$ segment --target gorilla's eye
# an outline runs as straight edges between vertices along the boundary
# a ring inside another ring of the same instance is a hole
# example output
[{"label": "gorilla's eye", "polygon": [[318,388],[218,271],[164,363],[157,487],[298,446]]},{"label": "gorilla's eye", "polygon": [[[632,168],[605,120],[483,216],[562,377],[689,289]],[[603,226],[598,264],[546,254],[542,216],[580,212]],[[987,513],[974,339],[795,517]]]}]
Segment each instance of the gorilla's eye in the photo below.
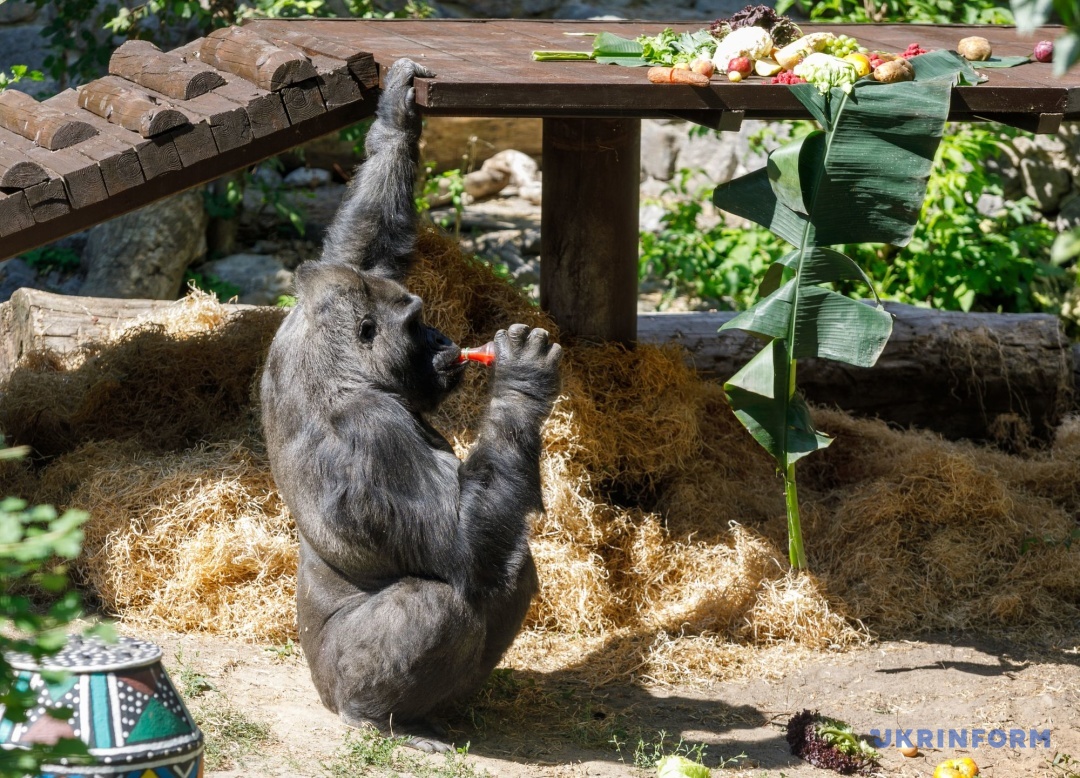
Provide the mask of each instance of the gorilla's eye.
[{"label": "gorilla's eye", "polygon": [[376,324],[374,320],[370,318],[364,318],[361,323],[358,334],[360,341],[364,343],[369,343],[373,341],[376,333]]}]

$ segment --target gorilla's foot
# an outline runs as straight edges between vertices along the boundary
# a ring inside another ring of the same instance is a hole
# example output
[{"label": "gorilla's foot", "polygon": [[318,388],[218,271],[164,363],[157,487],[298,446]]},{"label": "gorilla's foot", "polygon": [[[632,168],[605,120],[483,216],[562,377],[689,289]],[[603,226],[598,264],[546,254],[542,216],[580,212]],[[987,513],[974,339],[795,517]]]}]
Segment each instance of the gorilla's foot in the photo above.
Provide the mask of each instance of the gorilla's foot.
[{"label": "gorilla's foot", "polygon": [[436,719],[399,724],[394,722],[381,722],[367,718],[354,716],[342,711],[340,717],[343,723],[352,728],[377,732],[383,737],[403,738],[402,745],[427,753],[446,753],[454,750],[453,744],[445,741],[449,734],[449,730],[445,723]]}]

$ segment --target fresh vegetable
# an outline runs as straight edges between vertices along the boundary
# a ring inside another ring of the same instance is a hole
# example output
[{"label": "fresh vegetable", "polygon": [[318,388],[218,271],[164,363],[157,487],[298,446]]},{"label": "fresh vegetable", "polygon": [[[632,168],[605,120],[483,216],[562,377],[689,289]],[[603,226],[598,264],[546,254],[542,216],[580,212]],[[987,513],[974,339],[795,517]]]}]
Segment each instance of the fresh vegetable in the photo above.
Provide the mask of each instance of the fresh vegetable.
[{"label": "fresh vegetable", "polygon": [[1049,40],[1038,41],[1034,48],[1033,56],[1036,61],[1044,63],[1049,63],[1053,60],[1054,45],[1053,41]]},{"label": "fresh vegetable", "polygon": [[984,61],[988,59],[992,56],[992,49],[990,43],[986,38],[979,36],[970,36],[960,40],[957,46],[957,52],[966,59],[970,61]]},{"label": "fresh vegetable", "polygon": [[459,358],[459,362],[473,361],[489,366],[495,363],[495,347],[493,342],[488,342],[482,346],[462,349]]},{"label": "fresh vegetable", "polygon": [[854,82],[859,78],[855,64],[834,56],[820,52],[815,52],[807,57],[792,70],[795,74],[817,87],[818,91],[825,94],[835,87],[839,88],[846,93],[850,93]]},{"label": "fresh vegetable", "polygon": [[979,774],[979,769],[976,763],[969,757],[946,760],[940,763],[935,769],[933,778],[972,778]]},{"label": "fresh vegetable", "polygon": [[909,59],[913,57],[928,53],[928,50],[920,46],[917,42],[909,44],[905,51],[900,53],[899,56],[905,59]]},{"label": "fresh vegetable", "polygon": [[819,768],[830,769],[846,774],[864,771],[876,764],[879,754],[855,735],[851,727],[843,722],[820,716],[815,712],[804,710],[787,721],[786,738],[792,753]]},{"label": "fresh vegetable", "polygon": [[915,76],[915,71],[907,59],[900,58],[892,61],[886,62],[874,69],[873,76],[877,81],[888,84],[914,80]]},{"label": "fresh vegetable", "polygon": [[907,746],[899,748],[900,753],[905,757],[909,758],[913,758],[919,756],[919,749],[915,746]]},{"label": "fresh vegetable", "polygon": [[873,69],[868,58],[865,54],[856,52],[843,57],[844,60],[852,63],[856,69],[858,77],[863,77],[870,74]]},{"label": "fresh vegetable", "polygon": [[747,6],[727,19],[717,19],[708,30],[717,40],[722,40],[735,30],[751,26],[763,28],[769,33],[776,46],[784,46],[803,36],[798,26],[789,17],[778,15],[772,7],[761,5]]},{"label": "fresh vegetable", "polygon": [[681,755],[670,755],[660,760],[657,764],[657,778],[710,778],[710,769]]},{"label": "fresh vegetable", "polygon": [[679,62],[689,63],[700,58],[710,59],[717,45],[715,39],[705,30],[676,34],[671,28],[667,28],[655,36],[642,35],[634,40],[642,46],[642,57],[648,64],[660,66],[672,66]]},{"label": "fresh vegetable", "polygon": [[826,43],[835,37],[832,33],[826,32],[814,33],[804,36],[796,41],[775,51],[772,58],[785,70],[793,70],[795,66],[812,53],[819,52],[825,47]]},{"label": "fresh vegetable", "polygon": [[727,63],[736,57],[746,57],[753,60],[768,56],[774,48],[773,42],[767,31],[758,27],[746,27],[734,31],[718,44],[712,58],[713,63],[718,72],[725,72]]},{"label": "fresh vegetable", "polygon": [[689,84],[695,86],[708,86],[710,79],[703,75],[688,69],[680,69],[673,67],[653,67],[647,72],[648,80],[653,83]]}]

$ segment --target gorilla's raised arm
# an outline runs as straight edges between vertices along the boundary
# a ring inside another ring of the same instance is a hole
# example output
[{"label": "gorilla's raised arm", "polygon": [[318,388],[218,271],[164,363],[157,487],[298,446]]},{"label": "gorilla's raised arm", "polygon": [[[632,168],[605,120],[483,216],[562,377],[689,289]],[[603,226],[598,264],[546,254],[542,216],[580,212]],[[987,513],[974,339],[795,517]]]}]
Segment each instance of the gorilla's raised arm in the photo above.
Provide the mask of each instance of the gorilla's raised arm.
[{"label": "gorilla's raised arm", "polygon": [[366,158],[352,182],[343,204],[329,230],[324,249],[325,257],[348,262],[363,270],[402,282],[405,277],[414,248],[416,215],[413,198],[419,155],[418,143],[423,125],[416,107],[412,82],[414,76],[433,77],[431,71],[408,60],[399,60],[392,65],[386,75],[383,96],[377,108],[377,117],[366,138]]}]

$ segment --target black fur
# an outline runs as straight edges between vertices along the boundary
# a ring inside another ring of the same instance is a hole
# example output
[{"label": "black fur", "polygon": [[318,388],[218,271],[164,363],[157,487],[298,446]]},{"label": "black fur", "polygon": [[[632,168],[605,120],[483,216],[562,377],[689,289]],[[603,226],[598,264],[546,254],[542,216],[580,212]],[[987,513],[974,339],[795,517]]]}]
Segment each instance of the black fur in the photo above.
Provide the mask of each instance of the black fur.
[{"label": "black fur", "polygon": [[[301,534],[297,603],[300,639],[322,702],[351,725],[371,724],[400,731],[423,721],[441,706],[471,694],[483,683],[519,630],[538,583],[528,544],[530,514],[542,510],[539,469],[540,428],[558,394],[560,350],[543,330],[516,325],[497,334],[490,400],[474,449],[463,462],[425,418],[457,386],[464,370],[458,346],[422,321],[422,302],[401,285],[413,250],[416,226],[412,196],[421,123],[413,100],[412,78],[431,73],[404,59],[390,69],[367,145],[367,155],[331,228],[320,260],[302,265],[296,276],[298,303],[282,325],[271,347],[261,385],[262,415],[273,474]],[[412,744],[428,750],[447,748],[433,738],[415,737]]]}]

